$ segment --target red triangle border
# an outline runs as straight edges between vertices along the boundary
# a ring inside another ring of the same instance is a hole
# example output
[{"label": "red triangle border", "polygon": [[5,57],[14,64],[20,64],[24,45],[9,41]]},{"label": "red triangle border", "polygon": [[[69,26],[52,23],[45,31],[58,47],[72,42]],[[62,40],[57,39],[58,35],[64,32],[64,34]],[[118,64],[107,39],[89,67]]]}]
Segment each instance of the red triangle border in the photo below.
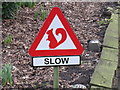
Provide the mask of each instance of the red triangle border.
[{"label": "red triangle border", "polygon": [[[29,50],[29,54],[34,57],[39,56],[60,56],[75,55],[81,55],[83,51],[84,50],[79,41],[72,30],[72,29],[67,21],[61,11],[58,7],[54,7],[45,21],[41,29],[40,30],[40,31],[34,41],[32,45]],[[54,18],[56,14],[57,14],[62,23],[64,27],[68,33],[73,42],[77,49],[73,49],[61,50],[36,50],[36,49],[38,45],[42,39],[42,38],[44,35],[49,26]]]}]

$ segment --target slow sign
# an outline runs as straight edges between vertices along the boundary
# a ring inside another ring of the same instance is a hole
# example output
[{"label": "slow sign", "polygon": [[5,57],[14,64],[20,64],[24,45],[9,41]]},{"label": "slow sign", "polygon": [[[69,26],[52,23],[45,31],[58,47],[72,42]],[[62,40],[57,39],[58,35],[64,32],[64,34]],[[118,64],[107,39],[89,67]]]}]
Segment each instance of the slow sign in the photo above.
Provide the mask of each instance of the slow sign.
[{"label": "slow sign", "polygon": [[[33,66],[51,66],[68,65],[79,65],[80,63],[80,55],[82,54],[83,50],[83,49],[79,41],[72,30],[69,24],[62,13],[60,9],[56,7],[54,7],[50,13],[43,26],[40,30],[40,31],[37,36],[29,50],[29,54],[33,57]],[[46,57],[47,56],[49,57]]]},{"label": "slow sign", "polygon": [[80,56],[58,56],[56,57],[34,57],[33,60],[33,66],[53,66],[66,65],[79,65],[80,63]]}]

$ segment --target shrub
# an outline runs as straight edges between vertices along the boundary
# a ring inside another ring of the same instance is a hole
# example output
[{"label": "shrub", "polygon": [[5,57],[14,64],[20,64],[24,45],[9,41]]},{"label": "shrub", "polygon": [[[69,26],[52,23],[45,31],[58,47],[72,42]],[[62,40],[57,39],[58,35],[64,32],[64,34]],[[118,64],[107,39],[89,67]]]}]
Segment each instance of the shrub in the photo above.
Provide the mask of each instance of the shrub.
[{"label": "shrub", "polygon": [[16,15],[17,11],[20,7],[27,7],[31,8],[35,6],[35,2],[3,2],[2,5],[2,18],[5,19],[14,19]]},{"label": "shrub", "polygon": [[19,4],[15,2],[3,2],[2,5],[2,18],[5,19],[11,19],[15,18],[16,13],[19,7]]}]

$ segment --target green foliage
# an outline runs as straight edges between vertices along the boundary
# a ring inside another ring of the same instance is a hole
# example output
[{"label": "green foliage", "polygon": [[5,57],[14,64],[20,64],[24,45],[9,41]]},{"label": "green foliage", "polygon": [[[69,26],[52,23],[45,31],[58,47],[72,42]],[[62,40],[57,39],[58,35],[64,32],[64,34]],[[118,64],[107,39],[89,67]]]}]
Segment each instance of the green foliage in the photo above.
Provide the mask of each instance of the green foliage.
[{"label": "green foliage", "polygon": [[45,19],[47,15],[48,14],[44,11],[42,12],[41,13],[40,19],[42,20],[46,20]]},{"label": "green foliage", "polygon": [[2,5],[2,18],[5,19],[11,19],[15,18],[16,13],[19,7],[19,5],[15,2],[3,2]]},{"label": "green foliage", "polygon": [[41,20],[45,20],[45,19],[47,15],[47,12],[45,11],[43,6],[40,6],[39,10],[35,12],[34,16],[34,20],[36,20],[40,14],[40,18]]},{"label": "green foliage", "polygon": [[26,7],[33,8],[34,7],[36,3],[34,2],[19,2],[18,4],[22,7]]},{"label": "green foliage", "polygon": [[12,36],[8,36],[4,39],[4,43],[7,44],[11,44],[12,42],[13,37]]},{"label": "green foliage", "polygon": [[5,64],[0,72],[0,76],[2,79],[2,83],[5,87],[7,84],[8,83],[12,86],[13,83],[12,78],[12,65],[10,64]]},{"label": "green foliage", "polygon": [[5,19],[14,19],[16,16],[17,10],[21,7],[26,7],[33,8],[35,6],[35,2],[3,2],[2,5],[2,18]]},{"label": "green foliage", "polygon": [[38,20],[37,19],[39,15],[39,12],[35,12],[34,16],[34,20]]},{"label": "green foliage", "polygon": [[111,19],[105,19],[101,21],[98,21],[98,24],[102,25],[103,24],[108,24],[114,20]]}]

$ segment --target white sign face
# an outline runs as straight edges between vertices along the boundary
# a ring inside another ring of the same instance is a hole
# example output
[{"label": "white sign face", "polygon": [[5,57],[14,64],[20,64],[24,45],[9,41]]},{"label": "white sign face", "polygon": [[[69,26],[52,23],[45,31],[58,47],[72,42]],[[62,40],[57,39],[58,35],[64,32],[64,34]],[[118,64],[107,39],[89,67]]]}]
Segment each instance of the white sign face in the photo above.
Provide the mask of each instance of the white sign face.
[{"label": "white sign face", "polygon": [[[58,50],[65,49],[63,50],[70,49],[76,49],[76,47],[70,37],[63,25],[58,16],[56,15],[53,20],[46,32],[38,46],[36,49],[37,50]],[[64,40],[61,44],[54,48],[50,48],[49,45],[51,44],[53,47],[52,43],[57,44],[57,41],[59,43],[63,38]],[[59,33],[60,34],[56,35],[56,32],[58,28],[62,28],[62,32],[64,29],[63,35],[63,36]],[[51,30],[53,31],[49,32],[49,35],[47,32],[50,31]],[[49,36],[51,39],[48,40]],[[66,37],[62,37],[65,36],[64,33],[65,35],[66,33]]]},{"label": "white sign face", "polygon": [[48,57],[33,57],[33,66],[58,66],[71,65],[80,65],[80,56],[50,56]]}]

